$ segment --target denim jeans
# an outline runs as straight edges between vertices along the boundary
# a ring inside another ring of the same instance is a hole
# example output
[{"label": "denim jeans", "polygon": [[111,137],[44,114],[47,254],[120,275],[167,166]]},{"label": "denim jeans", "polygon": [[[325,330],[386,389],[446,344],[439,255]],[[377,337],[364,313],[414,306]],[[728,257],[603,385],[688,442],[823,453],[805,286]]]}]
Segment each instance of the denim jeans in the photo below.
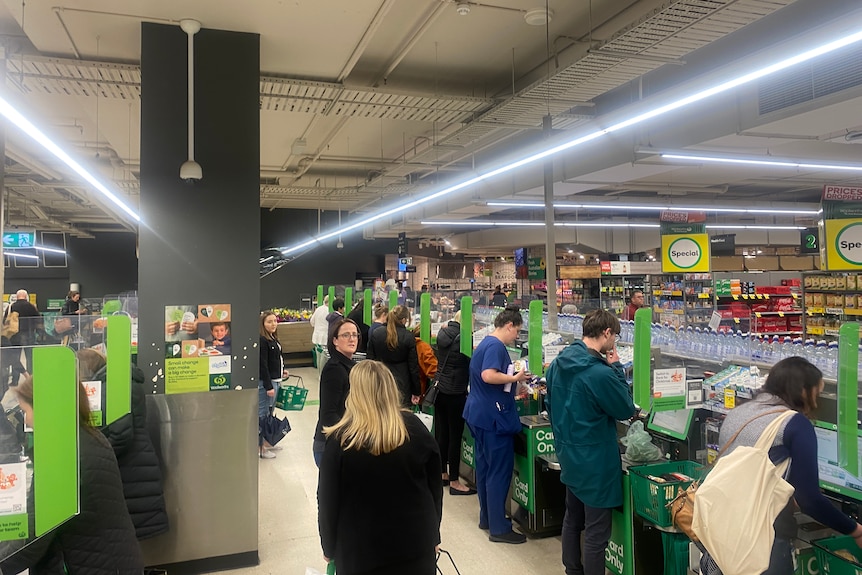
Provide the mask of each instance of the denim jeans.
[{"label": "denim jeans", "polygon": [[[566,509],[562,529],[562,559],[566,575],[605,575],[605,552],[611,534],[612,520],[612,509],[590,507],[584,504],[568,487],[566,493]],[[582,531],[584,535],[584,547],[582,553],[580,544]]]}]

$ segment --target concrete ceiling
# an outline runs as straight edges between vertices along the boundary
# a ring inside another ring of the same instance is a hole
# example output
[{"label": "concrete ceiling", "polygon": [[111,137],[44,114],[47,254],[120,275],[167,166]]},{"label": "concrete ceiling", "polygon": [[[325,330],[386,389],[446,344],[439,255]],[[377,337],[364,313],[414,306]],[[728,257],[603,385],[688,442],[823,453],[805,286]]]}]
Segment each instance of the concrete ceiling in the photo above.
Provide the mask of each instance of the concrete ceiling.
[{"label": "concrete ceiling", "polygon": [[[198,18],[204,26],[261,34],[261,207],[270,208],[340,209],[355,218],[406,196],[437,190],[446,182],[458,182],[540,143],[542,117],[551,113],[555,138],[565,138],[608,124],[606,119],[703,83],[725,68],[774,59],[796,46],[821,44],[843,30],[862,27],[862,13],[856,1],[835,0],[547,0],[553,15],[549,27],[527,25],[525,12],[544,7],[546,1],[348,0],[256,0],[248,9],[226,0],[163,0],[112,1],[1,0],[0,37],[7,56],[7,92],[33,120],[112,183],[133,203],[137,203],[140,119],[140,22]],[[746,88],[679,116],[657,121],[555,160],[555,198],[565,200],[631,203],[814,205],[824,182],[862,185],[861,174],[823,170],[793,170],[683,163],[657,157],[656,150],[680,149],[839,162],[860,162],[862,146],[846,136],[862,129],[862,78],[856,53],[830,59],[829,66],[801,68],[770,83]],[[9,130],[7,152],[8,223],[85,235],[130,228],[100,197],[20,133]],[[464,191],[374,226],[365,233],[386,238],[405,230],[411,237],[431,239],[462,232],[462,228],[421,225],[427,219],[536,218],[542,214],[485,206],[488,199],[541,199],[541,169],[533,168]],[[581,210],[577,218],[656,217],[641,213],[592,214]],[[789,105],[765,106],[779,98],[790,98]],[[802,97],[808,75],[812,95]]]}]

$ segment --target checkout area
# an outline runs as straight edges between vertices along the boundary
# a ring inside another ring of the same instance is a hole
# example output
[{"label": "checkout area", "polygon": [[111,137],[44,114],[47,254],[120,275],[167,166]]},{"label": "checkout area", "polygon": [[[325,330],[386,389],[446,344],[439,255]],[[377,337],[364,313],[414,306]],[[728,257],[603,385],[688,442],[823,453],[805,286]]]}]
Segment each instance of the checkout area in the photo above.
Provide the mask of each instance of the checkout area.
[{"label": "checkout area", "polygon": [[[626,461],[626,447],[620,445],[623,468],[624,505],[614,512],[612,534],[606,554],[606,569],[617,575],[682,575],[698,572],[699,552],[686,535],[674,528],[665,504],[674,498],[679,487],[686,488],[690,482],[658,484],[649,478],[675,471],[700,479],[706,466],[714,461],[719,450],[718,435],[723,417],[735,406],[750,399],[764,379],[770,365],[737,357],[719,361],[664,352],[659,345],[650,345],[651,320],[645,317],[635,319],[631,372],[635,403],[650,413],[638,419],[661,454],[658,462]],[[560,481],[560,467],[555,454],[553,434],[539,393],[518,402],[523,431],[515,438],[515,463],[509,503],[510,516],[528,537],[543,537],[560,535],[565,508],[565,487]],[[862,440],[857,421],[862,421],[856,382],[857,354],[846,354],[842,362],[853,366],[849,384],[828,379],[814,421],[818,444],[820,481],[823,492],[842,512],[855,517],[862,515],[862,474],[848,471],[859,469],[859,450]],[[831,538],[835,533],[798,513],[799,540],[794,542],[797,554],[797,575],[814,575],[820,573],[861,573],[861,568],[831,552],[842,545],[843,537]],[[657,376],[674,370],[681,375],[685,384],[679,406],[653,399]],[[471,484],[475,479],[473,444],[468,428],[462,437],[461,478]],[[851,431],[855,450],[838,449],[848,438],[847,422],[839,426],[839,404],[856,406]],[[532,333],[524,334],[531,352],[549,340],[545,325],[538,337]],[[618,422],[618,437],[626,437],[633,422]],[[580,334],[563,333],[564,346]],[[847,452],[855,452],[850,461],[839,464]],[[539,322],[534,318],[524,322],[525,329]],[[860,340],[857,326],[848,337]],[[530,353],[530,366],[549,364],[534,360]],[[826,570],[817,566],[828,561]]]}]

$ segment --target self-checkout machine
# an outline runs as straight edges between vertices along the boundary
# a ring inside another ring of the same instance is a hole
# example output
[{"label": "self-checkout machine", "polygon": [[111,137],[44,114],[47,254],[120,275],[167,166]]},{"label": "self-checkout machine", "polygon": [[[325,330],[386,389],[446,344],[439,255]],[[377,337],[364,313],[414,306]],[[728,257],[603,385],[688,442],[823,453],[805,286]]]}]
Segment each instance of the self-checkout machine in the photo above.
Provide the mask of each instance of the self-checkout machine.
[{"label": "self-checkout machine", "polygon": [[[521,415],[522,431],[514,439],[514,467],[512,491],[512,516],[524,533],[531,536],[552,536],[560,533],[565,512],[565,487],[560,480],[560,466],[555,453],[554,437],[549,420],[540,414]],[[544,376],[542,340],[543,328],[543,306],[541,301],[535,299],[529,305],[528,356],[530,371],[537,376]]]},{"label": "self-checkout machine", "polygon": [[[0,507],[0,561],[5,561],[80,512],[79,441],[79,391],[77,361],[73,349],[63,346],[36,346],[31,349],[33,384],[33,403],[32,430],[9,427],[0,434],[0,488],[4,494]],[[96,404],[94,418],[106,425],[130,412],[131,321],[126,316],[108,318],[107,354],[109,362],[107,380]],[[6,353],[22,352],[22,348],[4,348]]]},{"label": "self-checkout machine", "polygon": [[[860,324],[848,321],[839,328],[839,349],[837,379],[834,389],[830,384],[818,398],[818,406],[812,414],[817,442],[819,483],[825,495],[846,514],[858,519],[862,516],[862,472],[859,455],[862,432],[859,427],[860,413],[858,375]],[[798,539],[793,543],[796,550],[796,575],[819,575],[827,571],[818,561],[811,543],[838,534],[804,515],[798,514],[797,519],[799,526]],[[820,551],[821,557],[827,557],[830,562],[829,573],[852,573],[860,570],[845,560],[825,551]],[[853,545],[846,542],[842,545],[830,547],[835,548],[853,549]]]}]

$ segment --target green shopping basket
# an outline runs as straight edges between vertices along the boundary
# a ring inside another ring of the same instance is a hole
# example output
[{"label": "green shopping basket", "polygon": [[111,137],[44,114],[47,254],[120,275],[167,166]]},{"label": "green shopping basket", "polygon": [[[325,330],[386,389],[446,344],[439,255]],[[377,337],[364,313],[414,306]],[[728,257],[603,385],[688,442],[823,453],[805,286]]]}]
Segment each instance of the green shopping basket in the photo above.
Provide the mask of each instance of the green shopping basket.
[{"label": "green shopping basket", "polygon": [[680,472],[696,480],[701,479],[703,466],[694,461],[673,461],[662,463],[645,465],[628,468],[635,510],[638,515],[647,519],[659,527],[673,527],[671,512],[667,504],[675,499],[680,488],[686,489],[693,481],[681,481],[660,483],[649,478],[672,472]]},{"label": "green shopping basket", "polygon": [[297,385],[291,385],[286,382],[282,382],[277,392],[275,406],[277,408],[288,411],[297,411],[303,409],[308,395],[308,389],[304,386],[302,378],[298,376],[289,376],[298,380]]},{"label": "green shopping basket", "polygon": [[[862,575],[862,552],[851,535],[843,535],[812,541],[812,545],[816,559],[820,566],[821,572],[827,575]],[[855,561],[849,559],[838,554],[842,552],[854,556]]]}]

